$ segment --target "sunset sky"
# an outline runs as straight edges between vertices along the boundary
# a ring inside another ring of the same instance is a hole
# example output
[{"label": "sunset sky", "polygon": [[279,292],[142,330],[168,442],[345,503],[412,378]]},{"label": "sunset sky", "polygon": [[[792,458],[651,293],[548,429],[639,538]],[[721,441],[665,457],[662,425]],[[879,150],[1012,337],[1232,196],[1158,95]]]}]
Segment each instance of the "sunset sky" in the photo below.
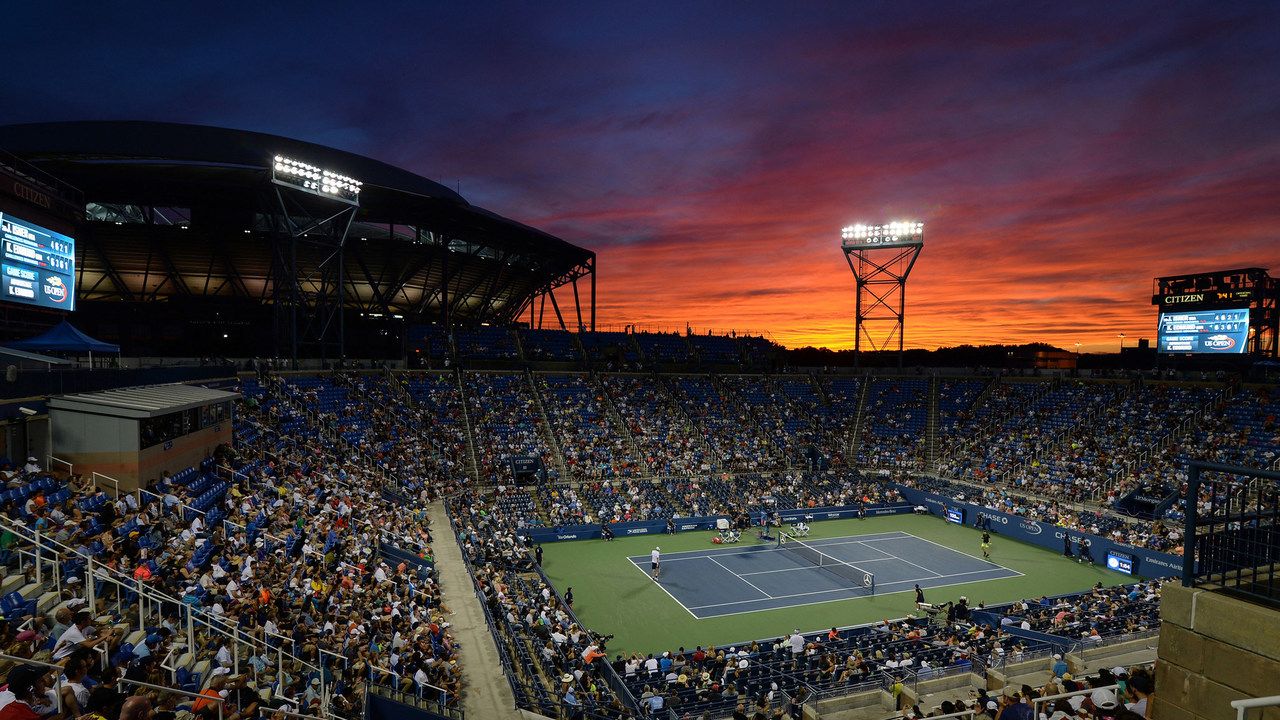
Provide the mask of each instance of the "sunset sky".
[{"label": "sunset sky", "polygon": [[926,222],[926,246],[908,284],[908,347],[1038,341],[1112,351],[1122,331],[1131,339],[1155,336],[1150,284],[1154,276],[1250,266],[1280,267],[1280,3],[1123,2],[1117,3],[761,3],[183,3],[159,13],[151,6],[26,3],[7,9],[1,123],[91,119],[149,119],[221,125],[291,136],[373,156],[458,188],[470,201],[598,252],[601,323],[766,331],[784,345],[852,346],[853,278],[838,246],[841,225],[915,218]]}]

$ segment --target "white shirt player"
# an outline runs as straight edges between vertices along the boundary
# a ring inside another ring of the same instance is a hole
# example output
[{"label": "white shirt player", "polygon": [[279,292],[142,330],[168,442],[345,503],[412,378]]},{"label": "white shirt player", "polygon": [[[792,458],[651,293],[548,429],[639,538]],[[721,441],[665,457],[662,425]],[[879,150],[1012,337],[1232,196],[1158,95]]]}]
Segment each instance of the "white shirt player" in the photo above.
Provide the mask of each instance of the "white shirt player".
[{"label": "white shirt player", "polygon": [[654,564],[658,564],[660,560],[660,550],[656,548],[651,551],[651,562]]}]

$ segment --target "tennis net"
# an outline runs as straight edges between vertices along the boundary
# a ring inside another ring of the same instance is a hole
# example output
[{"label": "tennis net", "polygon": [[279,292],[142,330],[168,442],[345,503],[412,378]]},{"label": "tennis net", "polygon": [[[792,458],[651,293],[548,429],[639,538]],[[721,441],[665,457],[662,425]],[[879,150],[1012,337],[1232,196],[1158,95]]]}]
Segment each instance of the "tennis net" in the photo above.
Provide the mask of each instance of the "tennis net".
[{"label": "tennis net", "polygon": [[875,577],[873,573],[866,571],[850,563],[844,562],[789,534],[780,531],[779,536],[779,547],[783,548],[813,565],[829,572],[841,578],[852,582],[866,589],[874,595]]}]

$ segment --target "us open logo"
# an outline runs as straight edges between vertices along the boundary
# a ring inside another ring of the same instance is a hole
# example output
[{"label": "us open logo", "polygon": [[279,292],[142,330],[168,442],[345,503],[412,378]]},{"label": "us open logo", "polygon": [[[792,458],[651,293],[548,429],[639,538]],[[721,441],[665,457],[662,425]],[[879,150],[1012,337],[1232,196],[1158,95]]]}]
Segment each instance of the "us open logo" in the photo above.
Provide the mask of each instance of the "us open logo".
[{"label": "us open logo", "polygon": [[61,303],[65,301],[68,295],[66,285],[60,276],[54,275],[48,275],[45,279],[42,289],[44,293],[52,302]]},{"label": "us open logo", "polygon": [[1037,535],[1042,533],[1043,529],[1038,523],[1023,521],[1019,523],[1019,527],[1030,535]]},{"label": "us open logo", "polygon": [[1218,350],[1229,350],[1235,346],[1236,340],[1230,336],[1221,334],[1208,337],[1204,342],[1205,347]]}]

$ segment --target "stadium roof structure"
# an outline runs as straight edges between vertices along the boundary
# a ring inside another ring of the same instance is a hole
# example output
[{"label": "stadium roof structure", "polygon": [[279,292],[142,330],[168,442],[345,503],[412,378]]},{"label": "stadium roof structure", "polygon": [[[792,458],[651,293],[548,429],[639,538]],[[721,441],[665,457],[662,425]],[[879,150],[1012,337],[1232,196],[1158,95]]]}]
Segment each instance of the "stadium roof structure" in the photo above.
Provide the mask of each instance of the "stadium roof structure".
[{"label": "stadium roof structure", "polygon": [[147,418],[236,399],[242,396],[237,393],[178,383],[172,384],[127,388],[54,396],[50,398],[50,407],[124,417]]},{"label": "stadium roof structure", "polygon": [[[390,164],[344,151],[269,134],[189,124],[129,121],[125,122],[64,122],[0,126],[0,149],[78,189],[85,199],[86,217],[78,231],[77,303],[171,303],[194,298],[219,298],[291,306],[291,312],[312,312],[328,302],[329,321],[354,312],[451,323],[512,322],[550,298],[561,322],[565,321],[550,291],[572,283],[580,325],[594,325],[594,252],[471,204],[451,188]],[[273,181],[273,161],[282,155],[362,181],[357,203],[341,233],[324,234],[320,224],[331,211],[323,197],[300,195]],[[590,306],[578,301],[577,280],[591,278]]]}]

